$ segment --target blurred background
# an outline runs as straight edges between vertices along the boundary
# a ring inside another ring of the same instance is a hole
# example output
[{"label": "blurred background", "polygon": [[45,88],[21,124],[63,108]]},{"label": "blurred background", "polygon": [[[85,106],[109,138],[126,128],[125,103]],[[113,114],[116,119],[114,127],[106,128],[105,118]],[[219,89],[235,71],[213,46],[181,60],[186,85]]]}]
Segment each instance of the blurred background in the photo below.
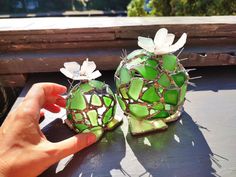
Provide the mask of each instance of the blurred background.
[{"label": "blurred background", "polygon": [[[3,17],[10,14],[21,17],[25,14],[32,13],[41,13],[40,17],[41,16],[61,16],[65,15],[69,16],[92,15],[96,16],[100,15],[111,16],[200,16],[223,15],[236,15],[236,0],[0,0],[0,14]],[[104,13],[99,13],[100,10]],[[11,17],[10,15],[5,17]]]}]

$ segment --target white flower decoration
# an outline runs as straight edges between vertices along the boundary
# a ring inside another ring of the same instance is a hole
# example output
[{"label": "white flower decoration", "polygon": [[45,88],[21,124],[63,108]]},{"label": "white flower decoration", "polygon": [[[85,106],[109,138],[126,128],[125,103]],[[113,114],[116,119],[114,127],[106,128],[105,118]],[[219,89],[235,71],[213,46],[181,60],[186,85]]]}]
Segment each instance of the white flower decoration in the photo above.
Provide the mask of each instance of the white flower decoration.
[{"label": "white flower decoration", "polygon": [[170,33],[167,32],[169,31],[165,28],[162,28],[158,30],[155,36],[154,41],[150,38],[143,37],[139,36],[138,39],[138,46],[139,46],[149,52],[153,53],[157,55],[160,55],[174,52],[178,50],[183,47],[186,42],[187,37],[187,33],[183,33],[179,40],[174,44],[173,44],[175,36],[174,34]]},{"label": "white flower decoration", "polygon": [[95,72],[96,66],[95,62],[91,61],[87,61],[89,60],[87,58],[83,63],[81,67],[80,66],[77,62],[68,62],[64,63],[64,67],[66,68],[61,68],[60,71],[61,72],[67,77],[74,80],[90,80],[95,79],[101,76],[101,74],[97,69]]}]

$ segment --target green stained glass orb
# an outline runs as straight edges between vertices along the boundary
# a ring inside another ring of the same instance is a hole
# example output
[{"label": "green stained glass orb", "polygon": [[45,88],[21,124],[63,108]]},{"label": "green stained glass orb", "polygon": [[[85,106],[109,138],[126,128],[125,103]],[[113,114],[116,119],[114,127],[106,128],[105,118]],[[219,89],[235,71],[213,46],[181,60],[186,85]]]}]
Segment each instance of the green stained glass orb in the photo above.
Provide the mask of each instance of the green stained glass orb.
[{"label": "green stained glass orb", "polygon": [[130,128],[131,132],[133,135],[145,133],[153,131],[167,129],[167,122],[175,121],[180,116],[187,88],[187,85],[189,77],[185,69],[175,55],[169,53],[161,55],[156,55],[153,53],[148,52],[144,50],[136,50],[124,58],[117,69],[115,75],[115,81],[117,89],[117,98],[120,106],[127,116],[129,120]]},{"label": "green stained glass orb", "polygon": [[114,117],[116,109],[116,100],[115,96],[109,86],[103,82],[95,80],[89,80],[91,81],[85,80],[87,81],[81,81],[80,84],[75,85],[70,91],[67,100],[66,109],[67,113],[67,117],[66,122],[68,126],[78,133],[93,131],[98,128],[103,132],[106,130],[109,130],[115,127],[119,123]]}]

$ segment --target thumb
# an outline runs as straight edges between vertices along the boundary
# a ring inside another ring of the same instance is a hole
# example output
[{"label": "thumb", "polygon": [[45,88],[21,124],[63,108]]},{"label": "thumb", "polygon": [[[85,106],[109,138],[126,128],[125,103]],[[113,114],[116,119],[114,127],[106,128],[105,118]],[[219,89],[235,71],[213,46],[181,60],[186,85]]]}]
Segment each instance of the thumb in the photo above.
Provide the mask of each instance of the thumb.
[{"label": "thumb", "polygon": [[97,140],[97,138],[95,134],[90,132],[88,133],[81,133],[74,136],[65,140],[61,141],[62,142],[53,143],[55,148],[57,152],[56,155],[56,159],[60,160],[61,159],[68,156],[69,155],[73,154],[96,142]]}]

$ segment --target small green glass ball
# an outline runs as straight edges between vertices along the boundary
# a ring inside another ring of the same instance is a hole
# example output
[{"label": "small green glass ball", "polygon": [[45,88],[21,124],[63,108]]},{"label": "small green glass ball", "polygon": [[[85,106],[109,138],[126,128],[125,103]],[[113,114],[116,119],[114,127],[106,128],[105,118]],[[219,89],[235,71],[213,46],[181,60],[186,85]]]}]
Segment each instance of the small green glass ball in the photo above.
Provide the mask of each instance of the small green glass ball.
[{"label": "small green glass ball", "polygon": [[156,56],[154,54],[143,52],[139,50],[138,52],[133,52],[124,59],[120,64],[115,74],[115,79],[117,91],[117,99],[122,109],[126,114],[130,115],[139,120],[145,119],[149,120],[158,119],[165,119],[177,113],[177,111],[180,111],[184,102],[187,88],[187,83],[189,78],[188,74],[185,69],[174,54],[168,54]]},{"label": "small green glass ball", "polygon": [[84,132],[85,131],[90,130],[96,127],[100,127],[104,130],[109,129],[109,124],[114,118],[115,113],[116,109],[116,100],[114,95],[111,89],[108,85],[103,82],[95,80],[88,81],[83,81],[79,84],[73,87],[69,93],[67,100],[66,108],[67,116],[66,122],[72,129],[78,133]]}]

